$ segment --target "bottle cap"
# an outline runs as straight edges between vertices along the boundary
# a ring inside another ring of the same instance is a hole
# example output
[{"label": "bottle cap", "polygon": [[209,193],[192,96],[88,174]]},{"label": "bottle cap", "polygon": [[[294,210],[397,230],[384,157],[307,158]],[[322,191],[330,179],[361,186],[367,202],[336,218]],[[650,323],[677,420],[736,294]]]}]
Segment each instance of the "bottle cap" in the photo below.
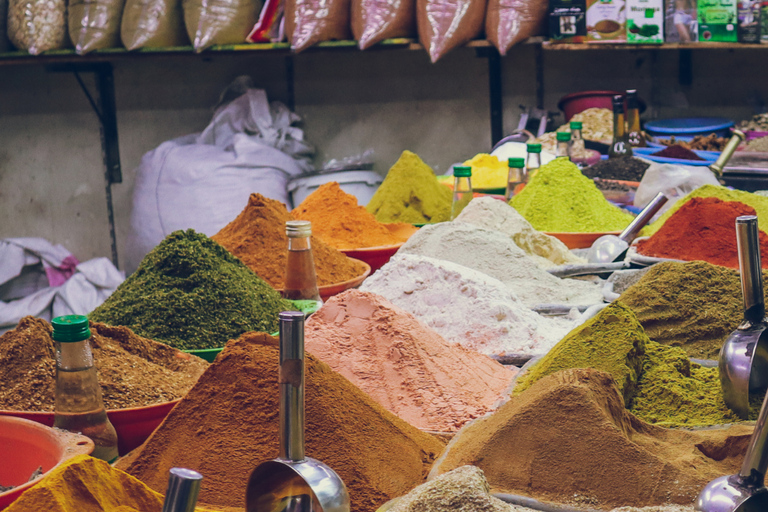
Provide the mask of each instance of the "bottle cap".
[{"label": "bottle cap", "polygon": [[570,129],[573,130],[581,130],[583,126],[583,123],[578,121],[571,121],[570,124]]},{"label": "bottle cap", "polygon": [[51,322],[53,329],[53,340],[59,342],[78,342],[90,338],[91,334],[87,317],[82,315],[67,315],[54,318]]},{"label": "bottle cap", "polygon": [[529,143],[531,144],[527,144],[527,152],[530,153],[541,153],[542,149],[542,145],[538,143]]},{"label": "bottle cap", "polygon": [[454,176],[457,177],[471,177],[471,172],[472,170],[470,166],[454,166],[453,170],[454,172]]},{"label": "bottle cap", "polygon": [[311,236],[311,222],[303,220],[294,220],[292,221],[286,221],[286,235],[291,238],[300,238],[307,237]]},{"label": "bottle cap", "polygon": [[623,113],[624,111],[624,100],[622,95],[615,95],[612,100],[613,104],[613,112],[616,113]]},{"label": "bottle cap", "polygon": [[565,141],[569,141],[571,140],[571,136],[570,132],[557,132],[556,136],[556,140],[559,142]]},{"label": "bottle cap", "polygon": [[509,158],[508,161],[508,167],[515,168],[521,168],[525,167],[525,162],[524,158]]},{"label": "bottle cap", "polygon": [[633,89],[626,91],[627,103],[627,109],[634,109],[639,108],[637,90]]}]

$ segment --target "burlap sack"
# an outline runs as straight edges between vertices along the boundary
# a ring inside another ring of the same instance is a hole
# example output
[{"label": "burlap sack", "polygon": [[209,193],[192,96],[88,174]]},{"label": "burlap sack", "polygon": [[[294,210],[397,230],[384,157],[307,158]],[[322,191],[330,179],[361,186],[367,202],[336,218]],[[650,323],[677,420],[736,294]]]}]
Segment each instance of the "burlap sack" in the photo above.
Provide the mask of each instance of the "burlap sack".
[{"label": "burlap sack", "polygon": [[422,45],[426,48],[433,63],[451,50],[468,42],[482,34],[486,8],[486,0],[417,0],[417,19],[419,38]]},{"label": "burlap sack", "polygon": [[485,23],[486,36],[494,45],[502,55],[506,55],[507,51],[516,44],[530,37],[546,34],[546,27],[548,7],[548,2],[541,0],[488,0],[488,4]]},{"label": "burlap sack", "polygon": [[352,0],[351,9],[351,23],[353,35],[358,42],[360,49],[365,49],[385,39],[403,37],[414,37],[416,33],[416,0]]},{"label": "burlap sack", "polygon": [[123,44],[127,49],[132,50],[144,47],[165,47],[182,46],[189,43],[185,30],[181,0],[127,0],[123,14],[121,25],[121,37]]}]

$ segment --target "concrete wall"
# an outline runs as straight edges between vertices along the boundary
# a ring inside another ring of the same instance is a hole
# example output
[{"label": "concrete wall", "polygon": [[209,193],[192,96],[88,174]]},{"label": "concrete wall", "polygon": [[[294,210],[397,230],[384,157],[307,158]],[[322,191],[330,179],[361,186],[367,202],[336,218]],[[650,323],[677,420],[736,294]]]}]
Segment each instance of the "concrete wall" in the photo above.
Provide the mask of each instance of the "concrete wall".
[{"label": "concrete wall", "polygon": [[[384,173],[404,148],[415,151],[441,174],[453,163],[490,148],[487,59],[477,57],[473,49],[459,49],[432,66],[424,52],[401,50],[361,52],[340,50],[300,54],[294,58],[296,111],[304,118],[305,137],[318,147],[317,163],[373,148],[378,171]],[[41,65],[0,67],[0,237],[40,236],[64,245],[82,260],[110,254],[98,121],[72,75],[46,73]],[[223,88],[239,75],[247,74],[275,100],[287,100],[284,58],[280,55],[225,55],[152,57],[118,61],[114,64],[120,145],[124,182],[113,187],[119,253],[125,253],[134,172],[143,154],[168,139],[203,129]],[[543,51],[545,107],[556,112],[559,97],[578,90],[638,88],[650,107],[645,117],[688,115],[722,115],[739,119],[761,109],[768,94],[768,67],[755,65],[767,54],[760,50],[710,50],[693,52],[694,83],[688,87],[678,84],[678,53],[674,51]],[[503,61],[505,132],[517,126],[520,104],[536,105],[536,48],[530,45],[517,47]]]}]

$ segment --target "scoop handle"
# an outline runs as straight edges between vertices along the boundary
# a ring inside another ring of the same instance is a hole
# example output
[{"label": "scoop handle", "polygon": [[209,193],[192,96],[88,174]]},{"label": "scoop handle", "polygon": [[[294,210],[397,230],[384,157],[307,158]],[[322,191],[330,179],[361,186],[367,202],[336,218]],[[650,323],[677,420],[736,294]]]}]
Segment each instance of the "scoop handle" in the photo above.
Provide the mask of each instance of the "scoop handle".
[{"label": "scoop handle", "polygon": [[167,490],[163,505],[162,512],[193,512],[197,501],[203,476],[199,473],[193,470],[184,468],[175,467],[170,469]]},{"label": "scoop handle", "polygon": [[766,470],[768,469],[768,428],[765,427],[768,420],[768,395],[766,395],[747,450],[739,475],[744,483],[749,486],[762,487],[764,483]]},{"label": "scoop handle", "polygon": [[288,311],[279,313],[280,331],[279,351],[280,423],[280,458],[296,462],[304,461],[305,456],[304,432],[305,426],[304,389],[304,313],[295,311]]},{"label": "scoop handle", "polygon": [[765,316],[765,307],[763,291],[763,280],[761,266],[761,259],[759,239],[758,220],[756,216],[741,216],[736,219],[736,233],[744,307],[744,321],[752,324],[762,322]]},{"label": "scoop handle", "polygon": [[642,228],[646,226],[654,216],[668,200],[668,198],[663,192],[659,192],[646,206],[640,213],[618,237],[629,244],[636,238]]},{"label": "scoop handle", "polygon": [[743,132],[737,129],[732,129],[732,135],[725,147],[715,162],[708,167],[718,177],[722,176],[725,167],[739,145],[745,140],[746,136]]}]

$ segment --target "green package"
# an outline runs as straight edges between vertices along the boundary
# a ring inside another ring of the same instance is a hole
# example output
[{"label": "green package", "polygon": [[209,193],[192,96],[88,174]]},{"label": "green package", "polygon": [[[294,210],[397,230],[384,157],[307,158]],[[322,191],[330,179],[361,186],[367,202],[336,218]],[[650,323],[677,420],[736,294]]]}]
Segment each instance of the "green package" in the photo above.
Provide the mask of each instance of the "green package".
[{"label": "green package", "polygon": [[664,32],[663,27],[664,17],[663,0],[627,0],[626,12],[627,18],[627,43],[634,44],[660,44],[664,42]]}]

